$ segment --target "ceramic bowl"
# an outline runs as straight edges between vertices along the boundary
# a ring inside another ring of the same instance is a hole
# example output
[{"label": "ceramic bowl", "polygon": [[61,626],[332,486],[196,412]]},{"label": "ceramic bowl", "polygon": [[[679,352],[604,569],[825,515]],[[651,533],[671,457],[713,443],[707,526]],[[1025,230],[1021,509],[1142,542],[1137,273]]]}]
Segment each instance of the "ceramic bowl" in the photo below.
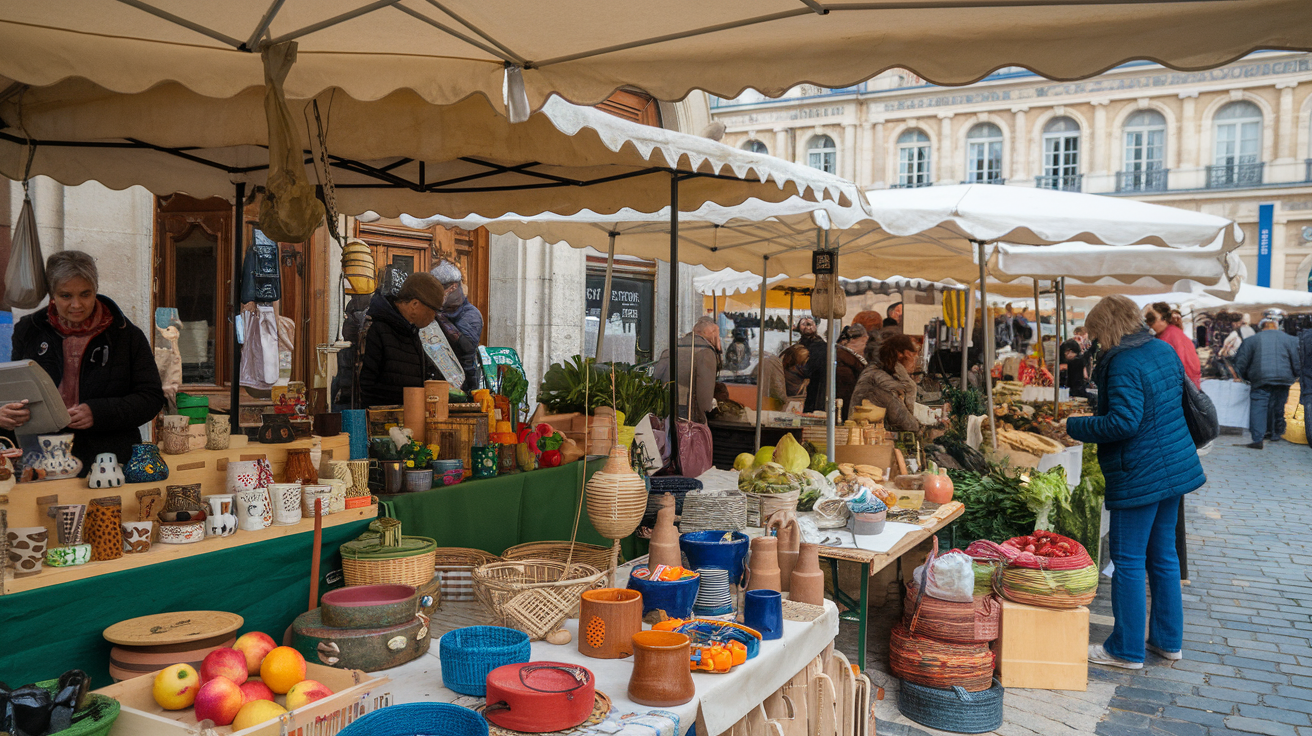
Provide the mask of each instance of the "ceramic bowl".
[{"label": "ceramic bowl", "polygon": [[742,580],[745,570],[745,562],[749,545],[749,537],[741,532],[733,532],[730,542],[721,541],[727,532],[716,530],[685,533],[680,538],[680,548],[688,560],[688,567],[695,569],[708,568],[716,568],[729,571],[730,583],[737,584]]},{"label": "ceramic bowl", "polygon": [[86,543],[48,549],[46,553],[46,564],[56,567],[79,565],[90,561],[91,555],[91,545]]},{"label": "ceramic bowl", "polygon": [[166,544],[187,544],[202,541],[205,537],[205,523],[201,521],[182,521],[178,522],[160,522],[160,542]]},{"label": "ceramic bowl", "polygon": [[642,594],[644,616],[654,610],[663,610],[669,618],[691,618],[693,604],[698,592],[700,576],[680,580],[670,581],[653,580],[630,576],[627,587]]}]

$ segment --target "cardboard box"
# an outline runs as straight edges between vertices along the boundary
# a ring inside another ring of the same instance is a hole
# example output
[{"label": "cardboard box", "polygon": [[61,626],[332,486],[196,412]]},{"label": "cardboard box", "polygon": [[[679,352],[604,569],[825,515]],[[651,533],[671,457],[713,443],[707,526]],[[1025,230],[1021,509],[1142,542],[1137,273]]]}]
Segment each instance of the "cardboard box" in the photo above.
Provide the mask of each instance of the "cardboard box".
[{"label": "cardboard box", "polygon": [[1001,634],[993,644],[999,679],[1004,687],[1083,691],[1087,690],[1088,674],[1089,612],[1086,607],[1060,610],[1043,608],[1002,600]]},{"label": "cardboard box", "polygon": [[[308,662],[306,678],[318,681],[334,691],[334,695],[311,703],[281,717],[241,731],[235,731],[229,726],[215,727],[212,733],[229,736],[333,736],[365,713],[390,704],[391,694],[382,690],[390,679],[356,670],[339,669]],[[152,693],[155,673],[150,673],[94,691],[120,701],[121,711],[110,732],[110,736],[188,736],[198,731],[193,708],[168,712],[155,703]],[[285,704],[285,696],[275,696],[280,705]]]}]

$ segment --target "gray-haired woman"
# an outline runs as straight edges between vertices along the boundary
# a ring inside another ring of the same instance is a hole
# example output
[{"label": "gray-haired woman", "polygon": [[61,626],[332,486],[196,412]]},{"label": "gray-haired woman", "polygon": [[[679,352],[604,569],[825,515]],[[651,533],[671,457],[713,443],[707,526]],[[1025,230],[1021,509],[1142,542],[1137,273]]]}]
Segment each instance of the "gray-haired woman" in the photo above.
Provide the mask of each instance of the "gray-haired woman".
[{"label": "gray-haired woman", "polygon": [[[121,463],[127,461],[132,444],[141,441],[136,428],[152,419],[166,405],[161,381],[148,339],[108,297],[98,294],[98,271],[93,257],[81,251],[63,251],[47,258],[46,277],[50,297],[48,308],[25,316],[15,325],[12,344],[13,360],[34,359],[55,381],[71,417],[68,429],[74,432],[73,452],[82,462],[85,475],[97,453],[113,452]],[[20,431],[31,416],[25,401],[0,406],[0,427]]]}]

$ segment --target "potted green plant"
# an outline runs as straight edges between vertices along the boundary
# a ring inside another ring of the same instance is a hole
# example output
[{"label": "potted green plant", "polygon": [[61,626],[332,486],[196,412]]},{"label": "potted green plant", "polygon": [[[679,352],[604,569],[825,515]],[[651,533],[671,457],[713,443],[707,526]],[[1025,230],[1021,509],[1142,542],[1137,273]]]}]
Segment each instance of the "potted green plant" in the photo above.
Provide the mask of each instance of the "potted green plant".
[{"label": "potted green plant", "polygon": [[416,440],[412,440],[400,449],[400,455],[405,471],[405,491],[410,492],[426,491],[432,488],[433,473],[431,465],[434,455],[433,446],[427,446]]}]

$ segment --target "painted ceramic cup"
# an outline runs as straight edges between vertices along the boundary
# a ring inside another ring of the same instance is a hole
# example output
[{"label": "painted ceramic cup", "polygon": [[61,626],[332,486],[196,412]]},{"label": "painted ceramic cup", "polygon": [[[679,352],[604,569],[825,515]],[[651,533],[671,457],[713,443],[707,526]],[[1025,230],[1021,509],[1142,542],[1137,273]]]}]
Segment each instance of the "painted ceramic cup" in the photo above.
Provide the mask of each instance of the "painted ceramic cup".
[{"label": "painted ceramic cup", "polygon": [[257,460],[243,461],[231,461],[227,463],[225,493],[237,494],[244,490],[265,489],[273,482],[273,477],[271,467],[267,459],[262,458]]},{"label": "painted ceramic cup", "polygon": [[87,475],[88,487],[93,489],[112,488],[121,486],[125,480],[124,473],[114,453],[100,453],[96,457]]},{"label": "painted ceramic cup", "polygon": [[55,567],[64,567],[84,564],[91,559],[91,547],[88,543],[69,546],[52,548],[46,551],[45,563]]},{"label": "painted ceramic cup", "polygon": [[7,540],[9,560],[15,571],[15,576],[24,576],[40,573],[48,544],[48,530],[44,527],[18,527],[7,529]]},{"label": "painted ceramic cup", "polygon": [[165,454],[175,455],[184,454],[190,450],[190,440],[189,431],[190,417],[183,415],[165,415],[162,419],[162,425],[160,447]]},{"label": "painted ceramic cup", "polygon": [[471,447],[472,472],[473,478],[491,478],[497,475],[499,460],[499,444]]},{"label": "painted ceramic cup", "polygon": [[301,505],[302,487],[300,483],[275,483],[270,485],[268,489],[273,511],[273,522],[278,525],[288,525],[298,523],[302,517],[302,509]]},{"label": "painted ceramic cup", "polygon": [[154,523],[150,521],[121,522],[123,534],[123,549],[125,553],[143,553],[149,551],[154,528]]},{"label": "painted ceramic cup", "polygon": [[234,510],[235,498],[234,494],[216,494],[207,496],[203,499],[209,504],[209,510],[207,518],[207,536],[225,537],[235,533],[238,527],[238,520]]},{"label": "painted ceramic cup", "polygon": [[347,462],[351,478],[348,490],[348,495],[353,496],[366,496],[370,495],[368,485],[370,463],[369,459],[359,460],[348,460]]},{"label": "painted ceramic cup", "polygon": [[314,519],[314,508],[316,499],[320,502],[320,516],[330,514],[331,490],[331,485],[325,484],[302,484],[301,491],[302,517]]},{"label": "painted ceramic cup", "polygon": [[181,522],[164,522],[160,524],[160,542],[167,544],[186,544],[202,541],[205,537],[205,521],[183,521]]},{"label": "painted ceramic cup", "polygon": [[36,468],[45,471],[44,478],[48,480],[75,477],[82,470],[82,462],[71,453],[74,435],[69,433],[55,435],[39,435],[37,456],[31,464]]},{"label": "painted ceramic cup", "polygon": [[240,529],[246,531],[257,531],[266,528],[272,524],[273,518],[269,494],[266,488],[257,488],[240,491],[236,494],[238,523]]},{"label": "painted ceramic cup", "polygon": [[56,520],[56,528],[59,544],[66,546],[82,544],[83,529],[87,508],[85,504],[62,504],[49,507],[48,516]]},{"label": "painted ceramic cup", "polygon": [[230,418],[226,415],[218,415],[211,413],[206,416],[206,450],[225,450],[229,448],[231,431],[231,425]]},{"label": "painted ceramic cup", "polygon": [[334,514],[345,510],[345,504],[347,493],[347,483],[341,479],[335,478],[320,478],[319,483],[330,487],[329,497],[327,506],[324,510],[324,514]]}]

